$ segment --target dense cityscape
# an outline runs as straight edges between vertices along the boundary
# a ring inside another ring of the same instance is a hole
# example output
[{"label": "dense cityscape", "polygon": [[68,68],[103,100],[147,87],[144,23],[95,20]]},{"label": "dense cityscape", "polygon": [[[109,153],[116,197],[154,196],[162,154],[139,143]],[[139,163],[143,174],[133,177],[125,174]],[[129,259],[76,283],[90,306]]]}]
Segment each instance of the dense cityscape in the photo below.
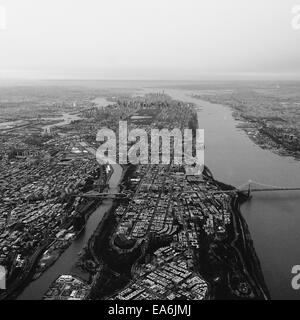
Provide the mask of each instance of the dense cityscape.
[{"label": "dense cityscape", "polygon": [[[213,0],[126,0],[43,0],[0,0],[0,293],[1,311],[7,304],[9,316],[20,310],[22,317],[35,314],[39,317],[64,315],[56,308],[49,308],[50,303],[68,304],[66,317],[91,314],[93,305],[102,319],[178,319],[203,317],[207,308],[209,318],[216,310],[222,318],[226,313],[257,316],[258,310],[248,306],[255,301],[275,309],[269,300],[300,300],[300,46],[300,0]],[[48,304],[41,312],[34,308],[25,308],[33,301]],[[24,302],[26,307],[13,308],[11,304]],[[79,301],[71,306],[65,301],[73,301]],[[242,304],[241,313],[236,307]]]},{"label": "dense cityscape", "polygon": [[[239,204],[248,199],[246,194],[236,192],[234,187],[216,181],[207,166],[201,174],[191,173],[191,166],[174,164],[171,157],[170,164],[128,165],[99,165],[94,154],[100,144],[96,139],[97,130],[106,127],[117,130],[119,120],[127,121],[130,128],[142,128],[149,132],[153,128],[190,128],[194,130],[198,127],[196,111],[193,104],[175,100],[163,92],[138,96],[122,95],[109,97],[108,106],[100,106],[91,100],[63,102],[60,113],[57,102],[52,115],[48,106],[29,119],[19,120],[15,113],[14,119],[1,127],[1,170],[0,253],[0,263],[6,270],[7,288],[0,291],[0,299],[17,298],[30,283],[37,281],[60,260],[72,245],[86,232],[85,225],[95,211],[109,201],[111,205],[93,232],[77,258],[75,271],[70,274],[59,274],[47,287],[41,298],[70,300],[97,299],[129,300],[134,299],[188,299],[267,299],[269,295],[247,226],[239,210]],[[121,172],[118,193],[113,193],[110,184],[119,169]],[[111,193],[111,201],[104,198]]]}]

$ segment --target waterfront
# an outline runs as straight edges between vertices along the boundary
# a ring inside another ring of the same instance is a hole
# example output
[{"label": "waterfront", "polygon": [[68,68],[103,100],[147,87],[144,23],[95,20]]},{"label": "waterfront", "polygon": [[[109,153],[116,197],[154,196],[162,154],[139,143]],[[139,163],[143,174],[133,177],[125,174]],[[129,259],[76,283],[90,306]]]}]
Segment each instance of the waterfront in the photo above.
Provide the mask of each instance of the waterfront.
[{"label": "waterfront", "polygon": [[[104,216],[106,212],[110,210],[113,204],[113,200],[108,200],[103,200],[103,202],[89,217],[84,230],[79,237],[74,240],[70,246],[49,269],[44,272],[38,279],[30,283],[18,297],[18,300],[40,300],[43,296],[54,280],[62,274],[73,274],[76,261],[79,257],[78,255],[86,245]],[[114,165],[114,170],[109,181],[109,192],[113,193],[118,191],[118,186],[122,176],[122,167],[118,165]]]},{"label": "waterfront", "polygon": [[[251,179],[262,183],[286,187],[299,187],[300,179],[300,163],[288,157],[282,157],[267,150],[262,149],[251,141],[243,131],[236,127],[237,123],[232,116],[230,108],[192,98],[191,95],[198,93],[196,90],[190,91],[167,89],[164,91],[175,99],[195,103],[198,108],[198,117],[199,127],[205,129],[205,163],[212,171],[216,179],[225,183],[238,186]],[[291,284],[292,276],[291,272],[292,266],[299,264],[300,256],[298,245],[300,241],[300,216],[299,212],[300,202],[300,192],[289,191],[287,192],[265,192],[253,194],[252,199],[244,204],[241,209],[249,227],[256,251],[260,260],[266,283],[273,299],[299,299],[299,292],[292,289]],[[156,92],[161,89],[147,89],[142,92]]]},{"label": "waterfront", "polygon": [[82,119],[81,118],[79,115],[75,114],[64,113],[60,116],[62,117],[52,118],[43,118],[43,120],[57,120],[55,121],[63,120],[57,123],[47,125],[42,127],[42,128],[44,132],[45,133],[49,132],[52,129],[50,128],[62,126],[69,124],[73,121],[78,120]]},{"label": "waterfront", "polygon": [[[279,156],[267,150],[262,149],[254,144],[241,129],[237,128],[237,123],[233,118],[229,107],[218,105],[192,98],[192,94],[201,93],[197,90],[189,91],[169,89],[164,91],[175,99],[195,103],[198,109],[198,117],[199,127],[205,129],[205,163],[212,171],[216,179],[225,183],[238,186],[250,179],[263,183],[288,187],[298,187],[300,179],[300,163],[291,158]],[[260,260],[267,285],[273,299],[299,299],[299,293],[291,288],[291,270],[292,266],[299,264],[300,256],[298,248],[300,237],[299,231],[300,225],[300,217],[298,209],[300,205],[300,197],[299,192],[273,192],[255,193],[252,199],[242,206],[242,212],[248,223],[255,248]],[[63,273],[72,273],[72,267],[78,257],[78,253],[85,245],[106,212],[112,206],[112,201],[108,200],[89,218],[85,233],[81,235],[50,269],[39,279],[31,283],[20,296],[19,299],[40,299],[52,281],[59,275]],[[162,88],[141,91],[141,93],[162,91]]]}]

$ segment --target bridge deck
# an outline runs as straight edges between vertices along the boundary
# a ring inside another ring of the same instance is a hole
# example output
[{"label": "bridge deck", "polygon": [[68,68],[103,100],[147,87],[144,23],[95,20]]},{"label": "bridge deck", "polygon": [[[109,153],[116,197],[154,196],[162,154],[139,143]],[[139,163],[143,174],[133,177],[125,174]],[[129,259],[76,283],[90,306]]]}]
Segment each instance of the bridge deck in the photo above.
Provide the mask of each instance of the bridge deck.
[{"label": "bridge deck", "polygon": [[[300,191],[300,188],[266,188],[262,188],[260,189],[256,188],[252,189],[251,187],[250,192],[264,192],[285,191]],[[243,190],[239,189],[234,189],[232,190],[218,190],[208,192],[210,193],[225,193],[242,192],[248,192],[248,190],[247,189]]]}]

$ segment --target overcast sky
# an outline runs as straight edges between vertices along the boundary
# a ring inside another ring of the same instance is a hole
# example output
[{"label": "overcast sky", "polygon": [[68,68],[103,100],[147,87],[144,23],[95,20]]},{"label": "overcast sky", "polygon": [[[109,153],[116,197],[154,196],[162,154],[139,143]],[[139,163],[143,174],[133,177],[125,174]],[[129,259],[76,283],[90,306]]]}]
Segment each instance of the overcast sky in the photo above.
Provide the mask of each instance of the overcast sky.
[{"label": "overcast sky", "polygon": [[145,79],[183,79],[200,80],[206,77],[228,77],[254,75],[260,77],[267,75],[282,77],[300,77],[300,30],[294,30],[291,25],[292,15],[291,10],[294,5],[300,5],[300,0],[0,0],[0,11],[6,11],[6,28],[0,28],[0,78],[42,78]]}]

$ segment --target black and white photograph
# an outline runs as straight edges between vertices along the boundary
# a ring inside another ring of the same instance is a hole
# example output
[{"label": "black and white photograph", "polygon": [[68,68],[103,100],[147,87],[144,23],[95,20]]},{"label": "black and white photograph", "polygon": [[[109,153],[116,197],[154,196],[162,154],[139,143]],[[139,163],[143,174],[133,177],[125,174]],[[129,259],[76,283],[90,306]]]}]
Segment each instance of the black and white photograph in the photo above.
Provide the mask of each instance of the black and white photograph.
[{"label": "black and white photograph", "polygon": [[213,308],[214,301],[300,300],[300,0],[20,0],[0,0],[0,309],[5,300],[84,300],[103,308],[104,319],[144,319],[148,316],[158,319],[187,319],[198,314],[202,304]]}]

